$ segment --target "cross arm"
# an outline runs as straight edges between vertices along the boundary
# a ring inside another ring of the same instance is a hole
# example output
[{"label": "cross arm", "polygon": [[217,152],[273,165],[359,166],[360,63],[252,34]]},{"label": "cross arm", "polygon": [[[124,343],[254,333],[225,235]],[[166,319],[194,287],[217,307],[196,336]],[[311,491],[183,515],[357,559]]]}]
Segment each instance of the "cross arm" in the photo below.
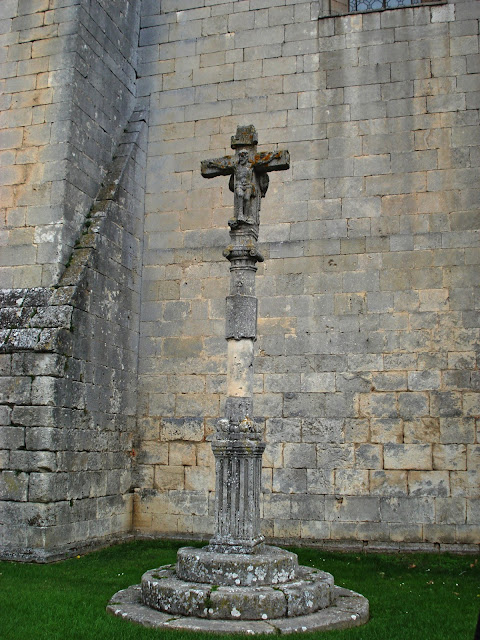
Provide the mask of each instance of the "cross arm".
[{"label": "cross arm", "polygon": [[211,178],[219,176],[232,174],[234,171],[234,156],[226,156],[219,158],[201,161],[201,175],[206,178]]},{"label": "cross arm", "polygon": [[288,150],[281,150],[274,152],[259,152],[255,154],[253,162],[255,170],[260,173],[274,171],[279,171],[288,169],[290,166],[290,156]]}]

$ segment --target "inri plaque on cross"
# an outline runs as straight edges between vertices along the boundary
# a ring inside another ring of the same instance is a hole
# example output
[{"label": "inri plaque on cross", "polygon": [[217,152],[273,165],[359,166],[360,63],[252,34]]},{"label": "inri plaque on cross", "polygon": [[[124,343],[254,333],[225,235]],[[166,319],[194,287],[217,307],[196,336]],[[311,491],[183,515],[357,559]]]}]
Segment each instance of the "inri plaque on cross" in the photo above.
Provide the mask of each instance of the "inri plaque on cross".
[{"label": "inri plaque on cross", "polygon": [[209,546],[212,551],[228,553],[252,553],[264,541],[260,531],[259,503],[260,495],[262,455],[266,445],[253,419],[253,345],[256,338],[257,316],[257,299],[255,295],[255,281],[256,263],[264,260],[255,245],[258,239],[260,204],[267,191],[269,182],[268,172],[288,169],[290,164],[289,151],[257,152],[257,135],[255,127],[240,125],[230,141],[236,155],[202,161],[201,172],[206,179],[230,174],[229,188],[234,194],[234,217],[229,221],[231,242],[223,253],[230,262],[230,292],[226,300],[226,338],[228,342],[227,389],[225,417],[219,421],[212,447],[216,463],[215,532]]}]

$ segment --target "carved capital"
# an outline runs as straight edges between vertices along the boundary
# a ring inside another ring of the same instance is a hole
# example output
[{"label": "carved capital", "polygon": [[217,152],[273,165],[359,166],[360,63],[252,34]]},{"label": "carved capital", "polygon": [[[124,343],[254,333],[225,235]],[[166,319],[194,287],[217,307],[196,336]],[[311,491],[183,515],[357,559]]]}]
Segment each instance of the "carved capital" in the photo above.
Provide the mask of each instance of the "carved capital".
[{"label": "carved capital", "polygon": [[[223,252],[224,257],[232,263],[241,263],[247,268],[250,266],[254,266],[256,262],[263,262],[264,258],[257,248],[253,245],[230,245],[225,248]],[[238,264],[239,267],[243,265]]]}]

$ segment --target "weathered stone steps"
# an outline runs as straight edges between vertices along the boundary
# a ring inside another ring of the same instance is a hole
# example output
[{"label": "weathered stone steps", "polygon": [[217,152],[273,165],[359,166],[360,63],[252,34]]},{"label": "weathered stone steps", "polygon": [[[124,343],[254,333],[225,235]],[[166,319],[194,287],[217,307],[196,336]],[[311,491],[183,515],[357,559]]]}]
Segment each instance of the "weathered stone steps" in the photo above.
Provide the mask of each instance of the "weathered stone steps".
[{"label": "weathered stone steps", "polygon": [[275,585],[293,580],[297,574],[299,568],[297,555],[277,547],[266,545],[259,545],[254,553],[250,554],[232,553],[224,553],[220,554],[209,550],[209,547],[201,548],[183,547],[178,550],[176,570],[178,577],[184,581],[214,584],[220,586],[250,586]]},{"label": "weathered stone steps", "polygon": [[290,581],[267,586],[221,586],[210,583],[188,582],[179,578],[174,568],[170,566],[148,571],[142,577],[141,587],[143,604],[166,613],[212,619],[231,620],[263,620],[308,615],[333,604],[334,592],[334,582],[332,574],[306,567],[299,567],[296,576]]},{"label": "weathered stone steps", "polygon": [[334,586],[334,605],[308,615],[267,620],[218,620],[185,616],[161,612],[147,606],[142,602],[141,585],[134,585],[115,594],[107,607],[107,613],[146,627],[162,629],[178,629],[211,633],[268,634],[285,634],[297,632],[318,631],[356,627],[366,623],[369,618],[369,604],[367,599],[361,595],[350,590]]}]

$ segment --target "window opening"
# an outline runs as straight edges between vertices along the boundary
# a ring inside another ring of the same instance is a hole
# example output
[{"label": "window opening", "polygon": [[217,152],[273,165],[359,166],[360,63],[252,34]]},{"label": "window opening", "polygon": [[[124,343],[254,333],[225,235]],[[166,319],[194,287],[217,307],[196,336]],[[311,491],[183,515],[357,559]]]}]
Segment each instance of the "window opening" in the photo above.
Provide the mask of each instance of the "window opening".
[{"label": "window opening", "polygon": [[363,12],[386,9],[390,9],[422,4],[422,0],[348,0],[348,10],[351,12]]},{"label": "window opening", "polygon": [[373,11],[379,11],[383,10],[418,6],[424,4],[443,4],[447,0],[323,0],[323,12],[322,17],[335,16],[356,13],[363,13]]}]

